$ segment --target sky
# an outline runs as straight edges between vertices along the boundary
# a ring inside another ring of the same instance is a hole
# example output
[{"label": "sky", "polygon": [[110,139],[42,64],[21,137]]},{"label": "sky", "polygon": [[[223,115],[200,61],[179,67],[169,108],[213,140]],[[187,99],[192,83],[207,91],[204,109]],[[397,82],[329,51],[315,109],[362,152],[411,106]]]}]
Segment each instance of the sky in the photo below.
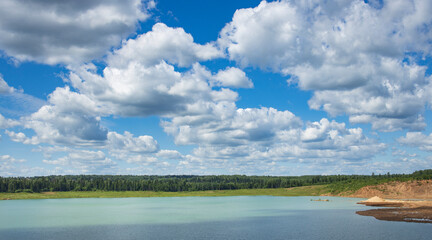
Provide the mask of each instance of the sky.
[{"label": "sky", "polygon": [[333,1],[307,0],[257,1],[253,0],[219,1],[185,0],[68,0],[2,0],[0,4],[0,177],[78,174],[125,174],[130,175],[219,174],[275,175],[411,173],[416,170],[432,168],[432,2],[428,0],[337,0]]}]

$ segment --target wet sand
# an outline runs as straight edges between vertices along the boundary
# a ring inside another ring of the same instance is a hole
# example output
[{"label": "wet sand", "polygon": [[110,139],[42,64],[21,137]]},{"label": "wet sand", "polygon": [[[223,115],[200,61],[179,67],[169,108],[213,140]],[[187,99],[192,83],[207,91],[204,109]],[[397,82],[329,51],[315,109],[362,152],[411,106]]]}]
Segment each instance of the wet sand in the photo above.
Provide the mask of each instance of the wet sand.
[{"label": "wet sand", "polygon": [[375,209],[363,211],[357,211],[356,213],[363,216],[370,216],[374,217],[379,220],[394,221],[414,222],[421,223],[432,223],[432,207],[419,207],[417,208],[385,208]]},{"label": "wet sand", "polygon": [[374,197],[365,201],[358,202],[362,204],[369,206],[384,207],[392,207],[390,208],[383,208],[373,209],[362,211],[357,211],[356,213],[363,216],[370,216],[374,217],[379,220],[394,221],[414,222],[421,223],[432,223],[432,201],[426,201],[404,200],[391,200],[383,199],[378,197]]}]

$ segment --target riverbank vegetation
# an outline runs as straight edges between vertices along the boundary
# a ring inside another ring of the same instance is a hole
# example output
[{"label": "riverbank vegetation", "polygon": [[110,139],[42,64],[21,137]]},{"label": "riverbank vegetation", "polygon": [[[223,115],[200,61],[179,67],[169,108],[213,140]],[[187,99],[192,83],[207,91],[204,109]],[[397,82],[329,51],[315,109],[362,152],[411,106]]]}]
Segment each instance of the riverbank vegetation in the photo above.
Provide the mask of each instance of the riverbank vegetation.
[{"label": "riverbank vegetation", "polygon": [[432,180],[432,169],[427,170],[422,170],[416,171],[411,174],[392,174],[388,173],[384,175],[374,175],[376,174],[368,175],[351,175],[348,179],[341,181],[337,181],[332,183],[328,186],[328,190],[330,194],[335,195],[341,194],[342,195],[347,195],[351,194],[355,192],[361,188],[367,186],[373,186],[391,182],[405,182],[409,181]]},{"label": "riverbank vegetation", "polygon": [[53,192],[31,193],[26,192],[14,193],[0,193],[0,200],[32,199],[46,199],[69,198],[116,198],[139,197],[211,197],[234,196],[258,196],[262,195],[271,196],[318,196],[327,192],[326,185],[319,185],[315,186],[310,186],[289,188],[261,189],[249,189],[227,190],[192,191],[172,192],[139,191],[80,191],[58,192]]},{"label": "riverbank vegetation", "polygon": [[[364,186],[375,185],[393,181],[427,180],[432,178],[432,170],[423,170],[409,174],[347,175],[332,175],[324,176],[320,175],[306,176],[256,176],[234,175],[206,176],[181,175],[159,176],[135,176],[113,175],[80,175],[58,176],[28,177],[14,177],[0,178],[0,187],[1,199],[15,199],[14,194],[18,194],[22,198],[50,198],[88,197],[141,197],[164,196],[223,196],[246,195],[265,195],[288,196],[283,194],[293,194],[297,196],[328,194],[336,195],[337,194],[354,192]],[[295,193],[287,190],[297,189]]]}]

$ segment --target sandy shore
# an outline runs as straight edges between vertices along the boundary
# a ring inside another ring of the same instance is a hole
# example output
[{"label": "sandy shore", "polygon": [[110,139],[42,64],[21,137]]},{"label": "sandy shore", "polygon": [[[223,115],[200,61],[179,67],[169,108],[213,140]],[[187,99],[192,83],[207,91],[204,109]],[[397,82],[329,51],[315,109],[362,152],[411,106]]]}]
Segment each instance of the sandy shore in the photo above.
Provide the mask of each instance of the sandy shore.
[{"label": "sandy shore", "polygon": [[390,208],[384,208],[374,209],[362,211],[357,211],[356,213],[363,216],[372,216],[379,220],[394,221],[414,222],[423,223],[432,223],[432,201],[400,200],[392,200],[384,199],[376,196],[367,200],[359,202],[359,204],[363,204],[368,206],[387,207],[392,207]]},{"label": "sandy shore", "polygon": [[415,199],[432,200],[432,180],[418,180],[420,181],[415,181],[397,182],[399,181],[385,183],[380,185],[368,186],[362,188],[351,194],[346,196],[352,197],[367,198],[371,198],[375,196],[379,196],[386,199]]}]

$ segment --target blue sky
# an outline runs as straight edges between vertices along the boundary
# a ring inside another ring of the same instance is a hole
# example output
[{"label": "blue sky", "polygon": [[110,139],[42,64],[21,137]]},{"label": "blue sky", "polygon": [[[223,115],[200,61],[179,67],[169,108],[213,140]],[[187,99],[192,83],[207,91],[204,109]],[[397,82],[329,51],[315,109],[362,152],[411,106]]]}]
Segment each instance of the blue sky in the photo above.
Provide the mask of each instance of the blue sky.
[{"label": "blue sky", "polygon": [[432,99],[432,3],[426,0],[398,1],[362,1],[358,0],[316,1],[182,1],[99,0],[83,1],[43,1],[5,0],[0,5],[0,176],[23,176],[73,174],[228,174],[273,175],[404,173],[432,167],[431,103]]}]

